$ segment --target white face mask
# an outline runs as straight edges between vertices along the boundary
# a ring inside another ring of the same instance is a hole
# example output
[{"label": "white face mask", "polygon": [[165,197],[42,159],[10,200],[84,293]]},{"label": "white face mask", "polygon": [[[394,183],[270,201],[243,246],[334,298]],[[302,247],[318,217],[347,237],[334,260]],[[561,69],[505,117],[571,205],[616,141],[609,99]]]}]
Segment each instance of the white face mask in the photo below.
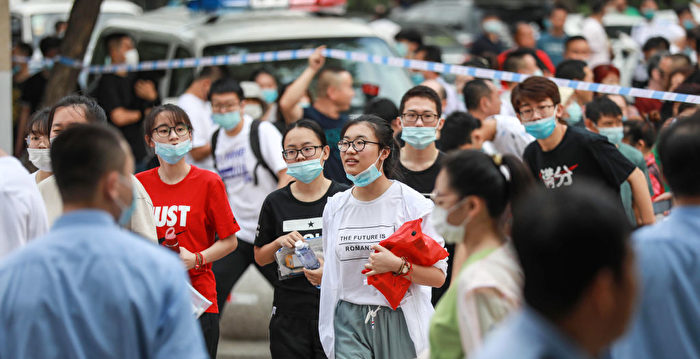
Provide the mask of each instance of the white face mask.
[{"label": "white face mask", "polygon": [[128,65],[137,65],[139,62],[139,56],[138,52],[135,48],[127,51],[126,50],[125,57],[125,64]]},{"label": "white face mask", "polygon": [[463,222],[459,225],[453,225],[447,222],[447,218],[452,211],[463,203],[464,199],[454,205],[449,209],[445,209],[436,205],[430,215],[430,220],[437,233],[441,235],[447,244],[454,244],[463,242],[467,223],[469,218],[465,218]]},{"label": "white face mask", "polygon": [[258,119],[262,118],[263,114],[263,110],[261,105],[257,104],[246,104],[244,108],[244,113],[250,116],[254,119]]},{"label": "white face mask", "polygon": [[28,153],[30,162],[36,167],[40,170],[47,172],[52,172],[50,153],[50,149],[37,149],[27,148]]}]

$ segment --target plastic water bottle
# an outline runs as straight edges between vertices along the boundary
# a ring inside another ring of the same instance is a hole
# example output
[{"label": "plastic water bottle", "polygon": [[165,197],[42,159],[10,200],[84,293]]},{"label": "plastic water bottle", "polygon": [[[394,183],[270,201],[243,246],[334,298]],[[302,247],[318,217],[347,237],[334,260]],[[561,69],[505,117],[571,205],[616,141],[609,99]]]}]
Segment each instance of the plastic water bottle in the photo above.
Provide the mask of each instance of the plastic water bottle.
[{"label": "plastic water bottle", "polygon": [[163,245],[167,248],[177,253],[180,253],[179,243],[176,236],[174,227],[170,227],[166,232],[165,236],[165,240],[163,241]]},{"label": "plastic water bottle", "polygon": [[304,268],[311,270],[317,269],[320,267],[320,263],[314,252],[306,242],[300,240],[295,243],[295,253],[301,262]]}]

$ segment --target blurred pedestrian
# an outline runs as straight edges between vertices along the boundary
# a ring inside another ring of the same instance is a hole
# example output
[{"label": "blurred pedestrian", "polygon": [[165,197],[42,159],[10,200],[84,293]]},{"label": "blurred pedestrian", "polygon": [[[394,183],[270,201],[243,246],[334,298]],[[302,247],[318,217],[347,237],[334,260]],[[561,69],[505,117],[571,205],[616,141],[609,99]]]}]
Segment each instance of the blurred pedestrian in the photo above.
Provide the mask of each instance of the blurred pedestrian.
[{"label": "blurred pedestrian", "polygon": [[385,120],[390,125],[395,136],[397,136],[401,131],[399,115],[399,111],[395,104],[390,99],[382,97],[375,97],[366,103],[362,114],[368,114],[375,115]]},{"label": "blurred pedestrian", "polygon": [[588,62],[590,58],[591,54],[591,50],[588,41],[585,37],[581,36],[572,36],[567,39],[565,43],[563,58],[566,60],[578,60]]},{"label": "blurred pedestrian", "polygon": [[0,356],[10,358],[45,358],[49,357],[92,358],[168,358],[173,357],[206,358],[202,337],[196,327],[182,264],[172,255],[119,228],[127,222],[134,209],[135,190],[131,179],[134,163],[129,147],[116,130],[98,124],[71,126],[55,139],[51,152],[54,174],[66,211],[57,221],[50,232],[4,260],[0,265],[0,325],[5,329],[0,337]]},{"label": "blurred pedestrian", "polygon": [[[496,56],[505,50],[507,45],[501,38],[503,36],[507,36],[507,28],[498,15],[492,13],[483,15],[481,22],[482,34],[476,39],[472,45],[470,52],[472,55],[490,59],[495,59]],[[495,63],[493,60],[490,62]]]},{"label": "blurred pedestrian", "polygon": [[481,121],[475,118],[471,114],[464,112],[455,112],[446,118],[442,129],[440,138],[437,143],[440,150],[446,153],[463,149],[481,149],[481,144],[475,144],[470,134],[481,126]]},{"label": "blurred pedestrian", "polygon": [[[590,91],[574,89],[572,96],[565,108],[566,111],[563,117],[570,126],[584,127],[583,119],[584,115],[584,109],[587,104],[593,100],[594,93]],[[585,82],[593,82],[594,78],[593,73],[590,68],[584,61],[576,60],[565,60],[557,66],[555,77],[560,78]]]},{"label": "blurred pedestrian", "polygon": [[555,5],[550,12],[548,18],[544,20],[546,32],[542,33],[537,41],[537,48],[547,53],[554,66],[557,66],[563,59],[566,41],[568,37],[564,31],[564,27],[568,14],[568,9],[561,4],[555,4]]},{"label": "blurred pedestrian", "polygon": [[[441,77],[439,73],[432,71],[418,71],[422,75],[420,81],[414,81],[414,85],[419,85],[425,80],[436,80],[443,88],[445,92],[446,105],[443,110],[446,116],[455,111],[465,111],[466,109],[463,102],[459,100],[454,86]],[[415,59],[419,60],[442,63],[442,52],[440,47],[430,45],[421,47],[416,54]]]},{"label": "blurred pedestrian", "polygon": [[33,174],[33,178],[37,184],[52,175],[50,152],[50,147],[48,119],[50,111],[50,108],[43,108],[35,113],[29,120],[26,131],[28,134],[26,140],[29,161],[38,169]]},{"label": "blurred pedestrian", "polygon": [[409,59],[413,58],[420,47],[423,46],[423,41],[421,33],[414,29],[403,29],[394,36],[394,40],[396,41],[396,48],[400,56]]},{"label": "blurred pedestrian", "polygon": [[598,65],[611,63],[611,48],[609,40],[602,23],[602,19],[606,12],[606,5],[609,0],[590,0],[591,13],[583,22],[582,34],[588,42],[591,52],[590,57],[587,61],[588,65],[593,68]]},{"label": "blurred pedestrian", "polygon": [[651,122],[640,120],[631,120],[623,123],[624,131],[624,136],[623,141],[641,152],[644,158],[653,192],[652,197],[653,201],[661,194],[666,192],[664,185],[665,181],[661,173],[654,154],[652,150],[656,141],[656,133],[655,128]]}]

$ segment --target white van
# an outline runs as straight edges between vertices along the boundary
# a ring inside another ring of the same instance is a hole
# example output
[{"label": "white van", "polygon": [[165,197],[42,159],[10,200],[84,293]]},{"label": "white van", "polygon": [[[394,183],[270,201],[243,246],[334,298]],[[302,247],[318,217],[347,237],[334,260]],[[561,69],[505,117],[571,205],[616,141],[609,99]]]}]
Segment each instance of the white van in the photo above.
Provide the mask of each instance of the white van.
[{"label": "white van", "polygon": [[[141,61],[185,58],[311,48],[324,44],[330,48],[362,52],[385,56],[397,56],[392,46],[376,34],[365,21],[315,15],[307,12],[287,10],[252,10],[225,13],[216,15],[193,12],[183,7],[165,7],[137,17],[109,19],[101,28],[96,44],[89,46],[87,57],[92,65],[106,65],[108,58],[104,37],[116,33],[126,33],[133,38]],[[398,104],[403,93],[412,86],[408,73],[404,69],[380,65],[328,59],[327,64],[339,65],[351,72],[355,80],[356,96],[352,103],[351,113],[360,113],[367,98],[362,91],[362,85],[369,84],[379,86],[379,96],[389,98]],[[228,66],[231,75],[239,80],[247,80],[255,69],[263,67],[275,74],[281,84],[292,82],[307,66],[307,59]],[[162,98],[167,100],[183,93],[192,80],[197,68],[184,68],[145,72],[141,75],[155,80]],[[83,78],[82,85],[89,93],[95,88],[99,75],[90,75],[87,80]]]}]

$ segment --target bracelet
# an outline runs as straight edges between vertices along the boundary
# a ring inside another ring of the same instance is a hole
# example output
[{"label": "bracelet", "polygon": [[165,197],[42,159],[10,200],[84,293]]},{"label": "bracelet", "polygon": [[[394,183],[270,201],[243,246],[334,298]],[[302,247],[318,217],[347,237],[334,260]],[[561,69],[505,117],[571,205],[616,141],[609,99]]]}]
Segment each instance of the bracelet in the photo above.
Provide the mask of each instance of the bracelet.
[{"label": "bracelet", "polygon": [[199,270],[205,265],[205,261],[203,255],[200,253],[202,252],[196,252],[195,255],[195,264],[194,268],[195,270]]},{"label": "bracelet", "polygon": [[404,257],[405,264],[406,263],[407,263],[409,267],[408,272],[407,270],[405,274],[401,274],[400,276],[409,276],[412,272],[413,266],[412,268],[412,263],[406,261]]},{"label": "bracelet", "polygon": [[402,262],[399,268],[396,272],[393,273],[394,276],[400,276],[404,269],[407,264],[407,261],[405,257],[401,257]]}]

